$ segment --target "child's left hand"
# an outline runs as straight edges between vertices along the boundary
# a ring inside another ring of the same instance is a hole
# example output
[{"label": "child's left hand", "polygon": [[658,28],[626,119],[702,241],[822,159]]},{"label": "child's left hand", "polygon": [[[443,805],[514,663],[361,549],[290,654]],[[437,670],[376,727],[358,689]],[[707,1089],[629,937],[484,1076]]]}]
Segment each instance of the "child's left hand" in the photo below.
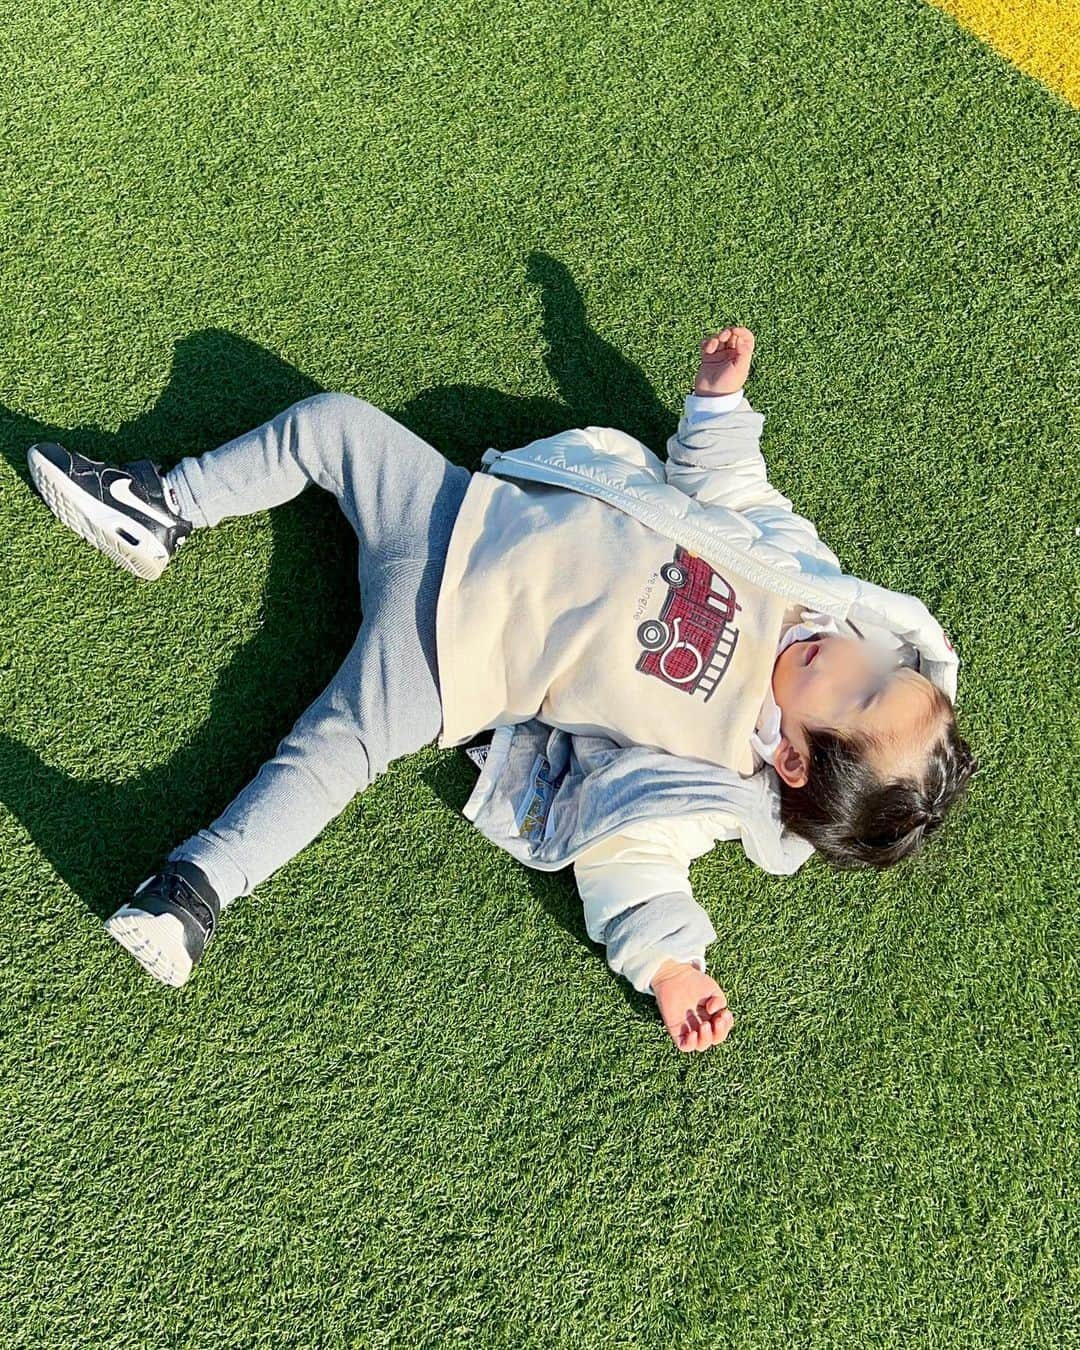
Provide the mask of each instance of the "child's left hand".
[{"label": "child's left hand", "polygon": [[677,1047],[683,1052],[700,1051],[725,1040],[732,1027],[734,1018],[727,1006],[726,995],[715,981],[692,965],[668,960],[658,970],[650,983],[664,1023]]}]

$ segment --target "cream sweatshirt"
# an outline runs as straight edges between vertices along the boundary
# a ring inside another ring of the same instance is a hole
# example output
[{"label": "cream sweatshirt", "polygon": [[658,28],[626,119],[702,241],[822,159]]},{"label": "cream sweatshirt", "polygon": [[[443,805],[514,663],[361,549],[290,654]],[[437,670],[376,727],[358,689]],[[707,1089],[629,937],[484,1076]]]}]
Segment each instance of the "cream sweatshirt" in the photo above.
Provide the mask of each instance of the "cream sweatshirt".
[{"label": "cream sweatshirt", "polygon": [[444,716],[441,745],[461,744],[482,730],[538,717],[547,724],[577,734],[602,734],[623,745],[639,745],[702,759],[748,775],[756,769],[751,740],[768,693],[787,603],[737,574],[720,572],[618,509],[583,494],[553,486],[520,484],[478,473],[472,478],[450,541],[437,612],[437,647]]}]

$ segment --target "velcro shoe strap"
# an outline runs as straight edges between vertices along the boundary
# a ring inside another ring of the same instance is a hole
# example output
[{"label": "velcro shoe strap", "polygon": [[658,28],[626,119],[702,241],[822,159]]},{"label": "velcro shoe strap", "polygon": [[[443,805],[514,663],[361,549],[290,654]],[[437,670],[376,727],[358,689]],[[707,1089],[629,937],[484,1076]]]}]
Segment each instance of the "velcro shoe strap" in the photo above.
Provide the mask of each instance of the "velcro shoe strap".
[{"label": "velcro shoe strap", "polygon": [[186,876],[187,867],[183,862],[171,865],[170,870],[183,884],[172,887],[173,894],[171,899],[161,895],[145,894],[133,897],[132,904],[146,913],[155,916],[170,915],[179,919],[184,930],[185,946],[194,965],[200,958],[215,929],[220,909],[216,895],[211,889],[200,886],[194,876]]},{"label": "velcro shoe strap", "polygon": [[140,897],[133,900],[133,906],[152,916],[168,915],[177,918],[183,927],[185,948],[192,962],[192,967],[198,963],[213,931],[212,922],[208,927],[205,921],[206,908],[200,904],[200,909],[204,912],[198,916],[187,909],[162,897]]}]

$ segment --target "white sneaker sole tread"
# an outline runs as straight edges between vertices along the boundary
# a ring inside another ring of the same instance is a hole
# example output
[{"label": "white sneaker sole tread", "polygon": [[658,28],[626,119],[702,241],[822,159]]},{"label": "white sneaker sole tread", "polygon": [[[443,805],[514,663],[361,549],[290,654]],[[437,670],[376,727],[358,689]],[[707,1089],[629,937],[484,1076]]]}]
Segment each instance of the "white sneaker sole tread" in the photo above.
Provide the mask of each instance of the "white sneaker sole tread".
[{"label": "white sneaker sole tread", "polygon": [[129,952],[150,975],[161,982],[172,987],[182,987],[192,974],[193,965],[183,941],[183,926],[177,918],[169,915],[150,915],[130,905],[124,905],[106,921],[105,927],[110,936]]}]

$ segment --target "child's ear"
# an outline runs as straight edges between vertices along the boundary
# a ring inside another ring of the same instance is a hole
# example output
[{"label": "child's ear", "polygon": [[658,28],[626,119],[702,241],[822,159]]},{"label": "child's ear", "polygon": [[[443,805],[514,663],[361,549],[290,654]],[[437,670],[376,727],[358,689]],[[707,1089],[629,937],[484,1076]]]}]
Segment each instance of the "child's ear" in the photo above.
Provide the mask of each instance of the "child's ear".
[{"label": "child's ear", "polygon": [[797,789],[803,787],[808,780],[808,767],[806,759],[800,752],[786,737],[782,737],[780,744],[774,755],[774,766],[778,774],[788,786]]}]

